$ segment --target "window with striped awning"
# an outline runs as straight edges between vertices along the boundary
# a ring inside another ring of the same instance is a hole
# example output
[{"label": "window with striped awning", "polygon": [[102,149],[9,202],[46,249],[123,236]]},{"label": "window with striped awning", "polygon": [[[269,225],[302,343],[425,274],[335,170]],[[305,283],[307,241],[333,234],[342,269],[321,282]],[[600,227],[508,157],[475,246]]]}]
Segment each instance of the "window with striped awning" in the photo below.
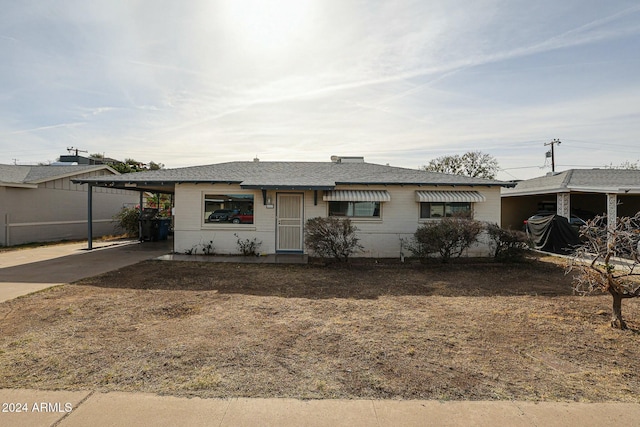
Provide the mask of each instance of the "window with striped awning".
[{"label": "window with striped awning", "polygon": [[450,203],[469,203],[486,202],[486,197],[477,191],[450,191],[434,190],[432,191],[416,191],[416,202],[427,202]]},{"label": "window with striped awning", "polygon": [[325,191],[323,198],[324,201],[335,202],[389,202],[391,198],[390,194],[385,190],[333,190],[331,191]]}]

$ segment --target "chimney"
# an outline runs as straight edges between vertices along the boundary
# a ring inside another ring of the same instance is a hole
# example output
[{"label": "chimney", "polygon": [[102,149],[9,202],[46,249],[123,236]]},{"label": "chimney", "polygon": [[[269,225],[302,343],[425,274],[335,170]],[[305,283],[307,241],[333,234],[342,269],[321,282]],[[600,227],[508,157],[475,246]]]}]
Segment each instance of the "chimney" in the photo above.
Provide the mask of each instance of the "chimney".
[{"label": "chimney", "polygon": [[331,161],[335,163],[364,163],[364,157],[356,156],[337,156],[333,155],[335,156],[331,156]]}]

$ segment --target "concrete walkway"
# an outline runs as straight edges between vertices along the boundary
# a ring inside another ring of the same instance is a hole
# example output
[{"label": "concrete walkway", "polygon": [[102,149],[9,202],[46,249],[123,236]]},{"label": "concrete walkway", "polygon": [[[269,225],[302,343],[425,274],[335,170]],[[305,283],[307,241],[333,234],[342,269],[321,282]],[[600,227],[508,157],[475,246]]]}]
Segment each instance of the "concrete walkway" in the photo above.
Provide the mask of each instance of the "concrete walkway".
[{"label": "concrete walkway", "polygon": [[259,256],[225,255],[197,255],[175,254],[167,254],[158,258],[159,260],[170,261],[204,262],[223,263],[262,264],[308,264],[308,255],[304,254],[267,254]]},{"label": "concrete walkway", "polygon": [[94,242],[94,249],[90,251],[86,250],[87,243],[78,243],[54,245],[28,249],[22,249],[0,252],[0,302],[5,301],[50,287],[75,281],[100,274],[145,260],[159,257],[172,251],[170,241],[140,243],[135,240],[114,242]]},{"label": "concrete walkway", "polygon": [[8,412],[0,412],[0,426],[58,426],[62,427],[107,426],[280,426],[356,427],[397,426],[508,426],[512,427],[555,426],[639,426],[640,405],[619,403],[545,403],[500,401],[496,402],[458,401],[323,400],[267,399],[212,399],[165,397],[141,393],[110,392],[112,393],[18,390],[0,389],[0,401],[19,404],[22,412],[17,412],[16,405]]}]

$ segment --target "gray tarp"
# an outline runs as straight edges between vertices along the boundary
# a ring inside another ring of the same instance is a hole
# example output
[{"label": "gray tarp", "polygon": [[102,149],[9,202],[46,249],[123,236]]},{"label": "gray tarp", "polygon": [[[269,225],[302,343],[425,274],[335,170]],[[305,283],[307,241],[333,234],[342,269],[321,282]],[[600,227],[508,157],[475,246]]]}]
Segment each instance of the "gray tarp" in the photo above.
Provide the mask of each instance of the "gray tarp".
[{"label": "gray tarp", "polygon": [[527,220],[527,225],[530,236],[536,249],[555,253],[564,254],[572,252],[574,247],[580,243],[577,231],[571,226],[566,218],[558,215],[551,215],[540,218]]}]

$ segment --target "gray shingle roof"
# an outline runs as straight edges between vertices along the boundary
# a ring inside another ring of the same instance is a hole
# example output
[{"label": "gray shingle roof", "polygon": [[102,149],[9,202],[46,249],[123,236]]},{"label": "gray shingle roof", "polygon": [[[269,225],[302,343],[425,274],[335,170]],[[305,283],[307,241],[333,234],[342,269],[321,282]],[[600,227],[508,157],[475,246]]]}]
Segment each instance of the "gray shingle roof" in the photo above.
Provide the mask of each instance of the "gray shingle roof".
[{"label": "gray shingle roof", "polygon": [[0,165],[0,182],[8,184],[35,184],[64,177],[71,176],[78,174],[82,174],[94,170],[106,169],[104,165],[99,166],[93,165],[55,166],[36,166],[14,165]]},{"label": "gray shingle roof", "polygon": [[572,169],[552,175],[534,178],[517,183],[516,188],[506,189],[502,190],[503,195],[534,194],[548,192],[558,192],[571,190],[596,192],[611,191],[616,192],[629,190],[636,191],[640,191],[640,170],[610,169]]},{"label": "gray shingle roof", "polygon": [[26,183],[26,177],[28,176],[30,169],[28,166],[4,165],[0,165],[0,182],[11,183]]},{"label": "gray shingle roof", "polygon": [[222,182],[237,183],[246,188],[321,188],[328,189],[340,184],[403,184],[426,185],[465,185],[504,186],[510,184],[501,181],[438,173],[367,163],[303,162],[264,162],[232,162],[200,166],[140,172],[99,178],[83,179],[79,182],[106,183],[183,183],[187,182],[218,183]]}]

